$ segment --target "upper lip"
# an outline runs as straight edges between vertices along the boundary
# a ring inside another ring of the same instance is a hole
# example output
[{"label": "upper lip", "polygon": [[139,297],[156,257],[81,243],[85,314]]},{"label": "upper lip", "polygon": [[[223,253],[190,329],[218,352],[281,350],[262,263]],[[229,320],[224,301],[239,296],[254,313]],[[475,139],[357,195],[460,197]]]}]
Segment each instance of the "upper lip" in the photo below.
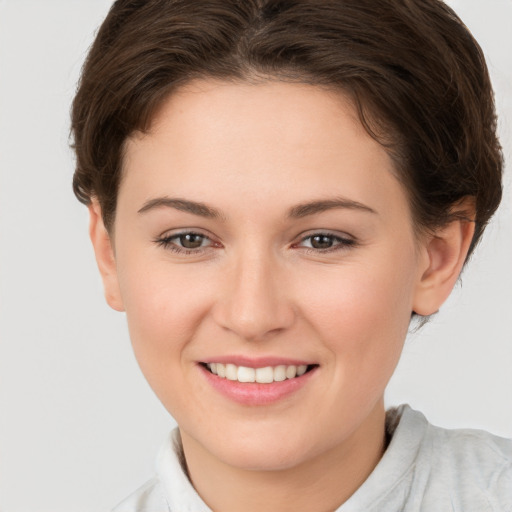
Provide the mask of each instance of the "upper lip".
[{"label": "upper lip", "polygon": [[250,357],[241,355],[224,355],[226,356],[210,357],[200,362],[207,364],[212,363],[233,364],[237,366],[241,366],[251,368],[261,368],[271,366],[275,366],[284,365],[288,366],[293,365],[298,366],[316,364],[313,362],[299,359],[275,356]]}]

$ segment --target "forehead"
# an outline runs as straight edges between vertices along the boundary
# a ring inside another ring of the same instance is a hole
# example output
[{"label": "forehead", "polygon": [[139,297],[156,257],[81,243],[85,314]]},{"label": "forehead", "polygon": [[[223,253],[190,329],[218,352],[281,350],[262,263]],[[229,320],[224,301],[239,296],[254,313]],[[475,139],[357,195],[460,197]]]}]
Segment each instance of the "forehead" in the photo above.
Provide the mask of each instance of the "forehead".
[{"label": "forehead", "polygon": [[271,200],[283,203],[303,200],[307,194],[316,197],[335,193],[363,203],[370,201],[380,208],[392,198],[382,192],[387,191],[403,196],[404,191],[394,176],[394,164],[384,148],[369,136],[359,121],[356,110],[347,96],[316,86],[278,82],[268,82],[255,84],[208,81],[195,81],[171,95],[159,109],[148,132],[131,137],[126,144],[121,192],[128,187],[146,200],[158,192],[185,196],[204,201],[210,198],[228,203],[236,196],[268,204]]}]

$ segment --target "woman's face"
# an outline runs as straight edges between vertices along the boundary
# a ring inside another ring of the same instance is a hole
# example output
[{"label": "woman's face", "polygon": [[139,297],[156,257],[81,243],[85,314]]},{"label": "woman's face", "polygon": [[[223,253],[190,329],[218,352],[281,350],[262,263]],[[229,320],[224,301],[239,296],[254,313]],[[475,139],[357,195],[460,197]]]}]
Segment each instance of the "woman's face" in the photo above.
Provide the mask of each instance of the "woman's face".
[{"label": "woman's face", "polygon": [[[289,468],[346,446],[365,432],[382,431],[384,389],[399,359],[426,259],[415,238],[406,193],[393,174],[393,164],[384,149],[365,133],[350,102],[345,97],[313,86],[279,83],[252,85],[199,80],[173,95],[161,108],[149,133],[132,137],[127,144],[114,228],[115,276],[107,291],[112,306],[126,311],[134,350],[142,371],[157,395],[179,424],[185,444],[233,466],[255,469]],[[228,378],[211,373],[208,363],[217,363],[217,373],[227,372]],[[257,378],[260,382],[238,382]]]}]

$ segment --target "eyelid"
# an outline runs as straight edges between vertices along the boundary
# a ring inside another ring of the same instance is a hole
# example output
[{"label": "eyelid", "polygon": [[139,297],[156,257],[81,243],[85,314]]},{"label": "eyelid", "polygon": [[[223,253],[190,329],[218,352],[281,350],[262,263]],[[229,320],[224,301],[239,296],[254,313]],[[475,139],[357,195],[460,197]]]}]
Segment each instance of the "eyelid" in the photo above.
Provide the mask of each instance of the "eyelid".
[{"label": "eyelid", "polygon": [[192,227],[185,227],[183,228],[167,229],[153,239],[156,241],[167,238],[177,237],[183,235],[192,234],[202,236],[213,241],[217,238],[214,235],[202,228]]},{"label": "eyelid", "polygon": [[[293,246],[309,252],[313,252],[318,254],[344,250],[357,246],[358,242],[355,237],[346,233],[333,232],[328,230],[314,230],[300,235],[299,241],[293,244]],[[301,243],[318,235],[323,236],[330,237],[337,242],[331,247],[323,249],[301,246]]]},{"label": "eyelid", "polygon": [[[167,230],[153,240],[154,243],[166,249],[176,253],[185,255],[190,254],[200,255],[213,247],[217,247],[221,245],[220,243],[215,241],[213,236],[204,232],[204,230],[197,228],[182,228],[174,230]],[[172,241],[184,235],[196,235],[202,237],[210,242],[207,246],[203,246],[191,249],[191,248],[182,247]]]},{"label": "eyelid", "polygon": [[345,240],[355,240],[354,236],[344,231],[333,230],[329,229],[323,229],[309,229],[300,233],[296,238],[297,238],[301,241],[314,236],[317,235],[329,236],[335,238]]}]

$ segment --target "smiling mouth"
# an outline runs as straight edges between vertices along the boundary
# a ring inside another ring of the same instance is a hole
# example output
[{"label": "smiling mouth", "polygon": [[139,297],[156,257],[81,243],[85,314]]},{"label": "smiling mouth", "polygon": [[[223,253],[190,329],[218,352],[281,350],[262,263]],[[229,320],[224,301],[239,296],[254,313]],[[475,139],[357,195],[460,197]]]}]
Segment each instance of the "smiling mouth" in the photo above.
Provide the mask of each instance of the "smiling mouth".
[{"label": "smiling mouth", "polygon": [[318,365],[286,365],[268,366],[260,368],[255,368],[233,365],[235,364],[211,363],[204,363],[203,366],[213,374],[221,378],[233,381],[237,381],[243,383],[254,383],[269,384],[275,382],[279,382],[300,377]]}]

